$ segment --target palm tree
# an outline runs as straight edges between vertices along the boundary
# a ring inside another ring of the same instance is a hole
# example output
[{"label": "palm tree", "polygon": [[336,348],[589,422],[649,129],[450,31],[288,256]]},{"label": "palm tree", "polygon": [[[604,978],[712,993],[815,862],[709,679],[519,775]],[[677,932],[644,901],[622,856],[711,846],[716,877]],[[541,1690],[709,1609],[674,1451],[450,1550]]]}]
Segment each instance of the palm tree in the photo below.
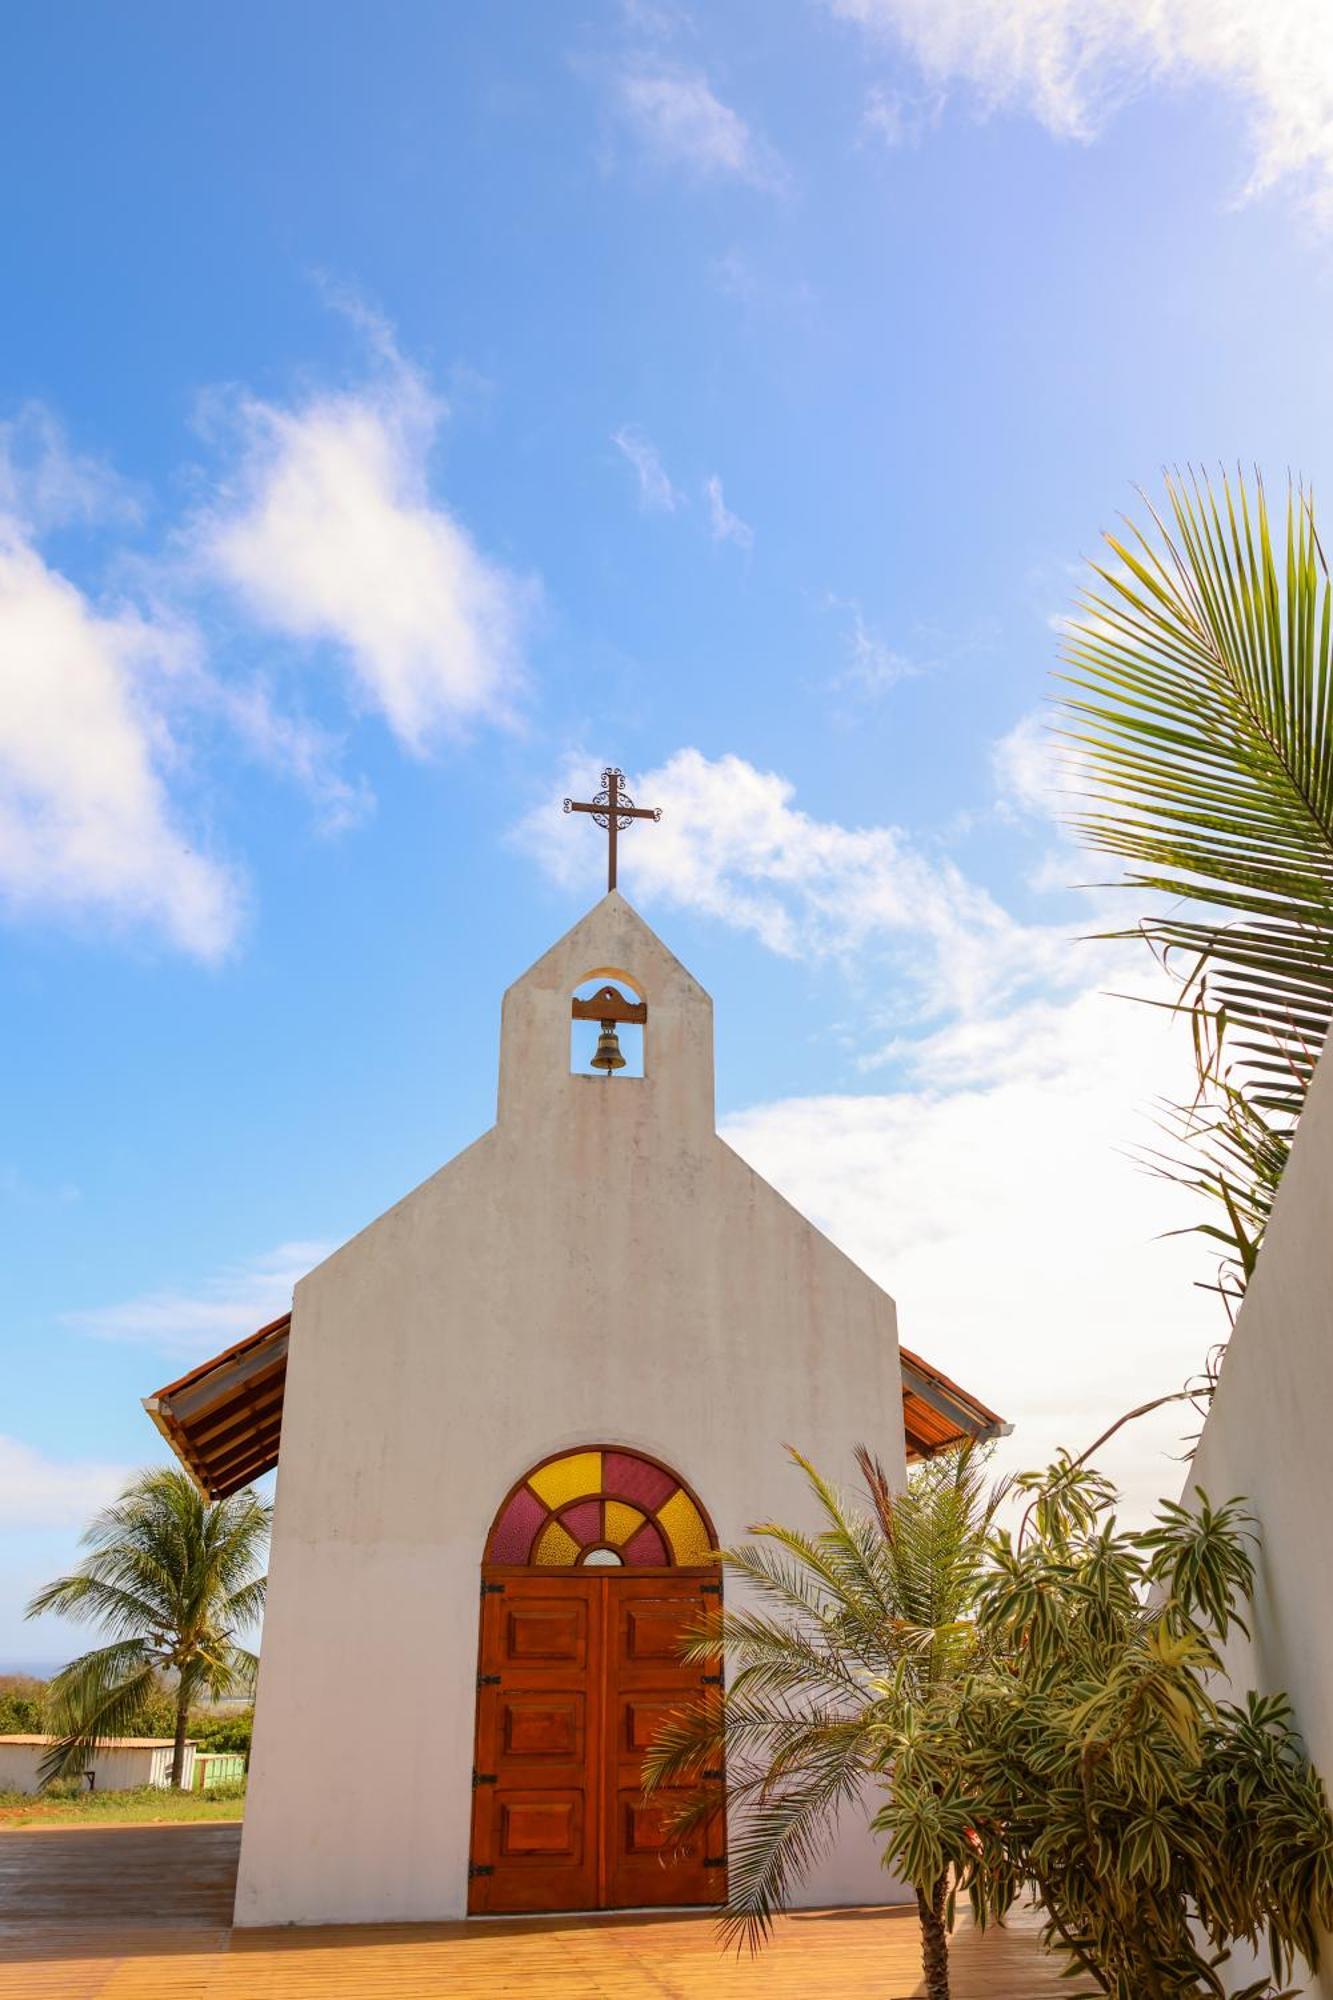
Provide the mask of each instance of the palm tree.
[{"label": "palm tree", "polygon": [[132,1726],[163,1671],[175,1676],[175,1726],[171,1784],[181,1786],[190,1705],[205,1691],[216,1697],[253,1685],[258,1659],[236,1643],[236,1635],[255,1624],[263,1610],[266,1580],[261,1568],[273,1510],[248,1491],[210,1505],[182,1470],[157,1468],[138,1474],[114,1503],[94,1518],[81,1540],[90,1552],[74,1573],[44,1586],[27,1607],[28,1618],[52,1612],[104,1627],[113,1641],[73,1660],[49,1685],[50,1707],[59,1738],[41,1767],[43,1781],[79,1773],[96,1745]]},{"label": "palm tree", "polygon": [[1218,1216],[1209,1230],[1227,1249],[1222,1288],[1234,1298],[1243,1292],[1310,1077],[1333,1014],[1333,594],[1308,492],[1289,489],[1282,557],[1275,551],[1263,486],[1223,476],[1217,489],[1205,478],[1166,479],[1168,521],[1150,508],[1151,526],[1105,537],[1115,563],[1092,563],[1093,580],[1067,630],[1064,731],[1088,806],[1073,823],[1087,845],[1130,864],[1122,885],[1153,898],[1155,907],[1128,935],[1142,935],[1180,980],[1179,1003],[1193,1015],[1199,1095],[1170,1116],[1175,1137],[1189,1142],[1169,1170],[1214,1200]]},{"label": "palm tree", "polygon": [[[747,1585],[748,1608],[728,1608],[690,1643],[689,1657],[705,1661],[720,1649],[736,1669],[721,1704],[699,1705],[671,1719],[651,1749],[645,1771],[649,1788],[694,1777],[725,1755],[733,1820],[725,1936],[757,1949],[792,1888],[828,1844],[840,1808],[885,1783],[883,1718],[891,1702],[895,1716],[971,1671],[976,1645],[970,1612],[979,1583],[987,1535],[1006,1486],[985,1487],[985,1452],[969,1447],[913,1468],[907,1491],[894,1495],[882,1469],[863,1447],[856,1453],[870,1499],[868,1511],[850,1504],[795,1451],[822,1524],[813,1535],[768,1522],[751,1529],[757,1541],[723,1553],[723,1561]],[[948,2000],[948,1875],[943,1870],[916,1889],[928,2000]],[[707,1799],[681,1816],[682,1827],[708,1809]]]}]

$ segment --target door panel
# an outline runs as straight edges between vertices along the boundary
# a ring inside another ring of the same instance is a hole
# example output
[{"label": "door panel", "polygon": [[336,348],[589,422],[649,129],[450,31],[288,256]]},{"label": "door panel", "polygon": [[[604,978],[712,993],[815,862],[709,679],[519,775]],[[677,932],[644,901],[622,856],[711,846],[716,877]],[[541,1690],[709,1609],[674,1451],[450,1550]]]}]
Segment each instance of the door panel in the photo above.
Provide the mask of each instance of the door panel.
[{"label": "door panel", "polygon": [[476,1913],[706,1904],[725,1900],[723,1785],[720,1772],[708,1778],[719,1810],[682,1840],[671,1823],[690,1789],[642,1795],[642,1759],[669,1714],[697,1698],[704,1676],[719,1664],[685,1666],[678,1657],[681,1639],[716,1599],[715,1573],[576,1572],[487,1572],[483,1592],[469,1910]]},{"label": "door panel", "polygon": [[707,1674],[719,1672],[719,1662],[686,1665],[680,1658],[681,1643],[715,1599],[702,1589],[706,1579],[686,1574],[679,1577],[615,1577],[608,1598],[605,1716],[607,1747],[604,1793],[607,1857],[606,1907],[620,1908],[717,1903],[725,1899],[723,1789],[720,1774],[708,1781],[708,1789],[717,1793],[718,1812],[683,1835],[673,1828],[674,1816],[697,1794],[698,1787],[661,1789],[645,1801],[642,1789],[642,1757],[667,1717],[698,1699]]},{"label": "door panel", "polygon": [[596,1907],[599,1876],[595,1797],[601,1720],[600,1683],[594,1667],[602,1649],[603,1602],[597,1579],[514,1576],[483,1596],[469,1908],[473,1913]]}]

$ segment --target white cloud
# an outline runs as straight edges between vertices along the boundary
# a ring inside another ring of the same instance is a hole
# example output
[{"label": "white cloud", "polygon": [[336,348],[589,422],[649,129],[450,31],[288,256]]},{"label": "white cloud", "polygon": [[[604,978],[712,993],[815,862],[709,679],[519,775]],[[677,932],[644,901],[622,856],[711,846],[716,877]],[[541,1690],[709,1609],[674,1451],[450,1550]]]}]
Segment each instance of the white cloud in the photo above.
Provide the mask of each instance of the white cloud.
[{"label": "white cloud", "polygon": [[905,679],[917,677],[925,671],[924,666],[893,648],[868,626],[859,603],[832,598],[830,603],[851,613],[847,640],[847,663],[830,683],[835,690],[853,693],[867,699],[875,699]]},{"label": "white cloud", "polygon": [[[748,932],[781,956],[859,959],[869,950],[891,950],[905,1003],[916,1014],[993,1012],[1036,983],[1081,981],[1088,961],[1073,969],[1064,929],[1021,925],[947,857],[924,853],[901,828],[885,825],[851,828],[816,818],[794,806],[791,782],[731,754],[711,761],[693,748],[678,751],[660,768],[630,778],[635,797],[665,809],[662,822],[625,841],[621,866],[628,893],[649,903],[694,909]],[[561,796],[597,779],[592,763],[572,759],[550,800],[524,822],[524,835],[543,830],[533,845],[545,869],[559,881],[593,883],[598,861],[589,844],[545,839],[549,813]]]},{"label": "white cloud", "polygon": [[900,39],[935,85],[958,81],[974,89],[985,106],[1026,109],[1058,136],[1090,139],[1120,104],[1151,85],[1207,83],[1231,92],[1246,110],[1253,161],[1248,192],[1260,192],[1290,177],[1307,184],[1324,216],[1333,220],[1333,33],[1325,0],[1171,0],[825,0],[836,15]]},{"label": "white cloud", "polygon": [[673,512],[684,503],[684,496],[674,485],[664,468],[657,448],[637,425],[622,425],[612,436],[612,441],[633,469],[636,476],[640,506],[646,511]]},{"label": "white cloud", "polygon": [[0,422],[0,514],[23,521],[33,537],[50,528],[74,522],[136,522],[140,517],[139,505],[127,486],[107,463],[72,450],[54,413],[41,403],[31,402],[21,407],[14,417]]},{"label": "white cloud", "polygon": [[350,780],[340,771],[341,739],[318,724],[279,709],[268,685],[260,679],[243,685],[210,682],[204,697],[258,762],[292,780],[316,806],[318,831],[331,835],[358,826],[374,813],[376,800],[365,779]]},{"label": "white cloud", "polygon": [[208,960],[221,957],[235,938],[242,906],[238,883],[229,869],[190,845],[168,793],[166,775],[177,755],[158,697],[164,684],[191,667],[196,646],[191,628],[164,615],[144,615],[129,607],[101,609],[42,558],[34,541],[39,526],[104,505],[110,490],[106,476],[64,453],[51,429],[46,448],[25,459],[12,452],[16,431],[0,432],[0,898],[16,913],[100,918],[157,929],[181,949]]},{"label": "white cloud", "polygon": [[116,1304],[66,1314],[66,1325],[100,1339],[136,1341],[168,1353],[200,1359],[230,1345],[289,1309],[295,1283],[328,1255],[334,1246],[318,1241],[290,1241],[248,1262],[223,1269],[193,1291],[156,1290]]},{"label": "white cloud", "polygon": [[[1016,1424],[999,1462],[1009,1469],[1045,1464],[1059,1445],[1082,1451],[1121,1414],[1194,1376],[1227,1327],[1219,1301],[1194,1283],[1210,1275],[1207,1255],[1192,1236],[1163,1240],[1163,1232],[1199,1219],[1186,1196],[1135,1167],[1125,1150],[1154,1139],[1144,1108],[1157,1095],[1187,1087],[1186,1051],[1156,1011],[1086,991],[1062,1002],[1035,1001],[994,1022],[950,1027],[913,1050],[910,1087],[879,1095],[813,1097],[759,1105],[727,1122],[724,1136],[897,1298],[901,1339]],[[1191,1406],[1177,1404],[1129,1427],[1098,1456],[1139,1516],[1183,1485],[1180,1441],[1199,1428]]]},{"label": "white cloud", "polygon": [[190,540],[199,565],[236,592],[252,619],[298,642],[332,642],[346,653],[361,702],[382,713],[404,746],[416,753],[475,722],[508,723],[521,685],[521,635],[535,589],[484,555],[459,520],[430,495],[429,464],[445,412],[419,372],[398,355],[387,328],[358,312],[378,352],[378,373],[355,390],[317,394],[289,408],[245,394],[214,400],[235,445],[235,461],[219,499],[195,522]]},{"label": "white cloud", "polygon": [[17,1529],[28,1531],[84,1526],[89,1518],[117,1495],[133,1472],[130,1467],[88,1460],[56,1460],[13,1437],[0,1434],[0,1530]]},{"label": "white cloud", "polygon": [[616,105],[647,151],[663,165],[682,168],[698,180],[734,179],[761,190],[777,190],[785,184],[784,174],[771,148],[758,139],[741,115],[717,97],[703,73],[653,59],[635,62],[618,72],[614,85]]},{"label": "white cloud", "polygon": [[754,544],[754,531],[746,522],[727,507],[720,477],[714,473],[706,479],[704,489],[708,505],[711,535],[715,542],[729,541],[748,551]]},{"label": "white cloud", "polygon": [[930,128],[938,123],[944,108],[944,95],[938,91],[922,96],[889,89],[878,82],[867,89],[862,115],[862,132],[865,137],[891,149],[917,145]]},{"label": "white cloud", "polygon": [[[733,756],[710,760],[689,749],[629,781],[636,801],[665,808],[663,820],[625,840],[621,870],[634,900],[691,908],[752,934],[772,951],[809,960],[835,955],[899,1004],[896,1019],[865,1008],[862,1071],[892,1068],[894,1088],[763,1103],[727,1121],[725,1136],[898,1298],[903,1339],[1017,1424],[1002,1461],[1011,1468],[1044,1463],[1060,1443],[1081,1450],[1124,1411],[1193,1377],[1227,1328],[1220,1302],[1195,1286],[1213,1275],[1209,1255],[1194,1236],[1162,1237],[1199,1219],[1189,1196],[1137,1167],[1130,1154],[1156,1142],[1152,1105],[1191,1088],[1188,1042],[1161,1011],[1100,994],[1097,985],[1156,998],[1153,968],[1133,946],[1075,943],[1071,926],[1021,924],[956,867],[890,825],[851,829],[798,810],[789,782]],[[1172,1456],[1198,1421],[1188,1406],[1172,1406],[1127,1432],[1101,1455],[1140,1515],[1157,1496],[1179,1492],[1184,1471]],[[1034,726],[1017,733],[999,763],[1032,809],[1049,807]],[[591,884],[599,860],[589,843],[538,844],[546,868]],[[589,766],[572,764],[568,790],[596,779]]]}]

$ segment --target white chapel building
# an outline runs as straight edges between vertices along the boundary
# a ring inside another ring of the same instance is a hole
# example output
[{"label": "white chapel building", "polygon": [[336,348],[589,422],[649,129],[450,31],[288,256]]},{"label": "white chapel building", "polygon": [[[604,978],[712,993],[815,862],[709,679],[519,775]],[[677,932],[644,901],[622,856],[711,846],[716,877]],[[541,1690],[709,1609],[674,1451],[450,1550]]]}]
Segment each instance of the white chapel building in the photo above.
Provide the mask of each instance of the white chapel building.
[{"label": "white chapel building", "polygon": [[[851,1477],[853,1447],[867,1442],[900,1482],[908,1459],[1005,1428],[992,1411],[898,1345],[894,1301],[716,1135],[710,997],[614,889],[509,989],[503,1001],[497,1121],[490,1130],[299,1282],[290,1313],[146,1400],[148,1410],[205,1493],[218,1499],[278,1465],[276,1516],[235,1917],[237,1925],[437,1920],[499,1912],[712,1904],[726,1899],[726,1771],[707,1773],[719,1808],[682,1850],[669,1831],[672,1801],[642,1796],[639,1762],[662,1718],[717,1681],[679,1660],[679,1636],[730,1587],[713,1554],[764,1517],[802,1522],[803,1488],[783,1450],[792,1443],[835,1480]],[[883,1901],[889,1888],[863,1816],[852,1814],[801,1896],[810,1905]],[[583,1041],[603,1022],[602,1061],[638,1041],[642,1062],[589,1070]]]}]

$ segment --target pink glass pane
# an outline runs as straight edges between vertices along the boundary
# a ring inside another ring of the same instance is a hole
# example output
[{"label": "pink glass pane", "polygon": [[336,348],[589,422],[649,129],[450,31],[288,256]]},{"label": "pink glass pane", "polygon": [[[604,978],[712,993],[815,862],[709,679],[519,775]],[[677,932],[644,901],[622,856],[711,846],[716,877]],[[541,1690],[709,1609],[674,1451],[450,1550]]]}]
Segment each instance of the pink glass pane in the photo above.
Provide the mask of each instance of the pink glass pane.
[{"label": "pink glass pane", "polygon": [[580,1502],[564,1511],[559,1517],[563,1526],[581,1547],[602,1540],[602,1509],[600,1500],[589,1500]]},{"label": "pink glass pane", "polygon": [[657,1467],[642,1459],[625,1452],[607,1452],[604,1459],[603,1484],[605,1492],[616,1497],[636,1502],[649,1511],[655,1511],[676,1488],[677,1481]]},{"label": "pink glass pane", "polygon": [[654,1524],[648,1523],[640,1529],[622,1551],[624,1561],[627,1566],[667,1566],[669,1560],[662,1537]]},{"label": "pink glass pane", "polygon": [[537,1530],[546,1518],[546,1509],[525,1486],[514,1495],[493,1530],[487,1554],[489,1562],[528,1564],[533,1540]]}]

